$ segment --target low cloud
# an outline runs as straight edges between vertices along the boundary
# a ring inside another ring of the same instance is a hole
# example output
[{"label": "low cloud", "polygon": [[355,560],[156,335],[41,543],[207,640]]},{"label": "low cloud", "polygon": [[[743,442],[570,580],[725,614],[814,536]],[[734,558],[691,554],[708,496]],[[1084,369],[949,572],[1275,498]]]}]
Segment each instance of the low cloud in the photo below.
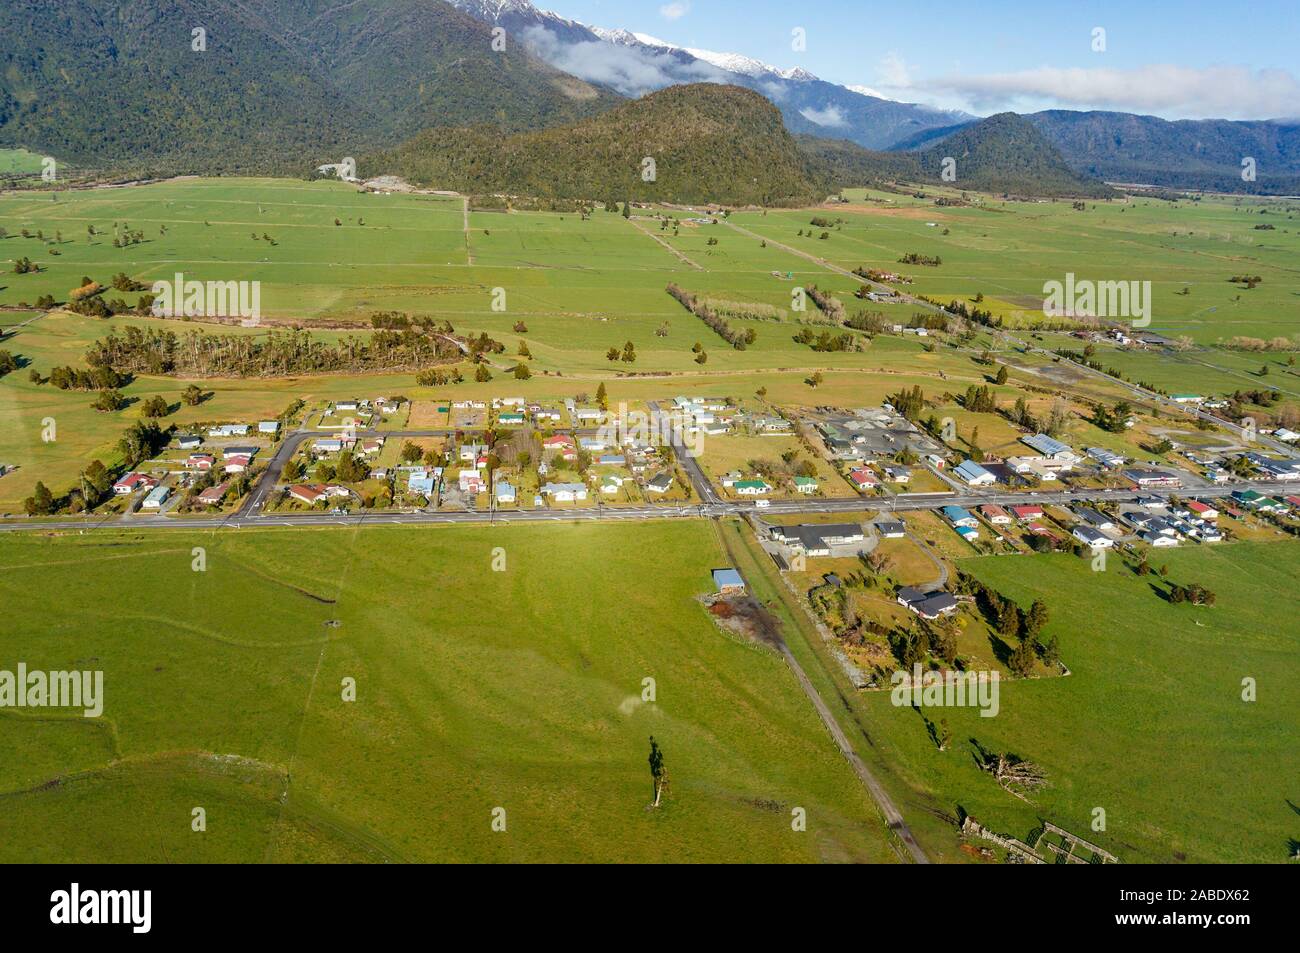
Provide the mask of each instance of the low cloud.
[{"label": "low cloud", "polygon": [[839,127],[846,125],[846,118],[842,109],[834,105],[829,105],[821,109],[816,109],[809,107],[800,110],[800,115],[806,119],[820,126]]},{"label": "low cloud", "polygon": [[912,68],[908,65],[901,55],[894,51],[888,51],[879,63],[876,70],[879,84],[884,87],[894,89],[906,89],[913,84]]},{"label": "low cloud", "polygon": [[726,72],[700,60],[685,62],[670,52],[652,50],[600,41],[565,42],[544,27],[532,26],[523,31],[522,39],[541,59],[553,66],[587,81],[607,86],[624,95],[634,97],[678,83],[705,82],[725,83],[732,80]]},{"label": "low cloud", "polygon": [[676,20],[686,15],[690,9],[690,4],[684,0],[678,0],[678,2],[674,2],[663,5],[659,9],[660,14],[665,18],[671,20]]},{"label": "low cloud", "polygon": [[1025,104],[1050,103],[1066,107],[1112,109],[1186,118],[1266,119],[1300,117],[1300,82],[1285,69],[1252,70],[1233,66],[1191,68],[1168,65],[1153,65],[1133,69],[1044,67],[1032,70],[971,76],[951,76],[918,84],[920,88],[963,96],[976,110],[991,111],[1020,107]]}]

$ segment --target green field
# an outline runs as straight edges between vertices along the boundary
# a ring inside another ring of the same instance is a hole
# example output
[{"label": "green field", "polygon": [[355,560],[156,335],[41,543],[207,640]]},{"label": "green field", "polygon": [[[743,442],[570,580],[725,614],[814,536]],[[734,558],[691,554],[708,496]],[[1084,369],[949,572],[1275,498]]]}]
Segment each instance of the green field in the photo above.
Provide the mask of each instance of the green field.
[{"label": "green field", "polygon": [[[98,668],[105,672],[105,712],[101,719],[0,712],[0,858],[9,861],[509,860],[514,861],[893,861],[879,816],[778,656],[722,634],[696,600],[721,556],[704,523],[570,528],[319,530],[203,535],[178,532],[56,538],[0,537],[0,589],[16,639],[3,650],[0,668]],[[646,761],[650,733],[664,746],[672,786],[664,809],[647,811],[652,788]],[[807,808],[808,831],[791,831],[791,809]],[[206,808],[207,832],[191,832],[191,810]],[[655,678],[657,702],[641,704],[642,679]],[[191,570],[193,546],[207,548],[207,571]],[[356,678],[357,701],[341,701],[342,679]],[[507,832],[490,830],[495,807],[506,808]],[[505,551],[506,571],[490,571],[494,546]],[[673,554],[647,568],[644,551]]]},{"label": "green field", "polygon": [[39,173],[42,169],[42,157],[23,149],[0,149],[0,175],[7,174],[26,174]]},{"label": "green field", "polygon": [[[1217,607],[1172,606],[1154,593],[1149,582],[1112,559],[1107,573],[1092,573],[1089,561],[1069,556],[1008,556],[965,559],[960,567],[1027,606],[1033,599],[1045,599],[1053,617],[1045,632],[1058,635],[1069,677],[1002,685],[1000,714],[983,719],[972,709],[933,709],[926,712],[951,724],[954,742],[947,752],[937,752],[914,710],[893,707],[886,693],[865,696],[866,711],[905,780],[931,793],[954,811],[959,806],[985,826],[1023,839],[1044,818],[1106,848],[1126,862],[1284,862],[1300,832],[1294,806],[1300,799],[1300,750],[1295,713],[1300,705],[1293,581],[1300,568],[1300,544],[1289,542],[1184,548],[1159,555],[1174,582],[1204,584],[1219,595]],[[991,750],[1013,752],[1045,769],[1051,786],[1026,804],[1004,793],[974,764],[972,739]],[[1242,701],[1242,679],[1256,679],[1258,701]],[[1105,809],[1106,830],[1092,829],[1094,808]]]}]

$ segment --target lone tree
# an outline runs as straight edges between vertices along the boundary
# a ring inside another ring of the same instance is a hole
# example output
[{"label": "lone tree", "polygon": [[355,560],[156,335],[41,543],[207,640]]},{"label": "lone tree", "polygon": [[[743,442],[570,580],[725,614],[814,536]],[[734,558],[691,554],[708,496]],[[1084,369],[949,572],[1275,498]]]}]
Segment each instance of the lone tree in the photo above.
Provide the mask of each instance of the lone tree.
[{"label": "lone tree", "polygon": [[669,784],[669,780],[664,764],[663,753],[653,736],[650,736],[650,752],[648,760],[653,780],[654,794],[654,800],[652,806],[656,808],[660,805],[662,796]]}]

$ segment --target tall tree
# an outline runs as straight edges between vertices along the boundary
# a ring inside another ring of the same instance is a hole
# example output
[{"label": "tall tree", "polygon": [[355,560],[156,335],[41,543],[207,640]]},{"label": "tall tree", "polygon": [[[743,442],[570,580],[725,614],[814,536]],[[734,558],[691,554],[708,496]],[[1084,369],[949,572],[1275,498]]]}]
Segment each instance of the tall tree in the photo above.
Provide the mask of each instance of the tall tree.
[{"label": "tall tree", "polygon": [[650,752],[648,760],[653,781],[654,800],[652,805],[657,808],[661,803],[662,795],[668,786],[669,782],[662,751],[652,735],[650,738]]}]

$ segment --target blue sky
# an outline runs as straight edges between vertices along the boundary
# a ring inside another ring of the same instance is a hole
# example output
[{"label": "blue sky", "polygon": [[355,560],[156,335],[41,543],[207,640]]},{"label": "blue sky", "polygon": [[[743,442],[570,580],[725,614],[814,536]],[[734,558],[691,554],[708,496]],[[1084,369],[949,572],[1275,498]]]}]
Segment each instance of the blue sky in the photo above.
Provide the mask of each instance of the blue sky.
[{"label": "blue sky", "polygon": [[[1025,111],[1044,107],[1121,109],[1178,118],[1300,118],[1300,0],[1248,0],[1244,3],[1154,0],[1059,2],[925,0],[884,4],[860,0],[806,0],[801,6],[780,0],[534,0],[536,5],[584,23],[651,34],[676,45],[746,54],[781,68],[802,67],[831,82],[869,87],[891,98],[955,107],[983,114],[1009,108]],[[802,26],[808,39],[805,53],[791,49],[791,29]],[[1104,28],[1104,51],[1093,51],[1095,27]]]}]

